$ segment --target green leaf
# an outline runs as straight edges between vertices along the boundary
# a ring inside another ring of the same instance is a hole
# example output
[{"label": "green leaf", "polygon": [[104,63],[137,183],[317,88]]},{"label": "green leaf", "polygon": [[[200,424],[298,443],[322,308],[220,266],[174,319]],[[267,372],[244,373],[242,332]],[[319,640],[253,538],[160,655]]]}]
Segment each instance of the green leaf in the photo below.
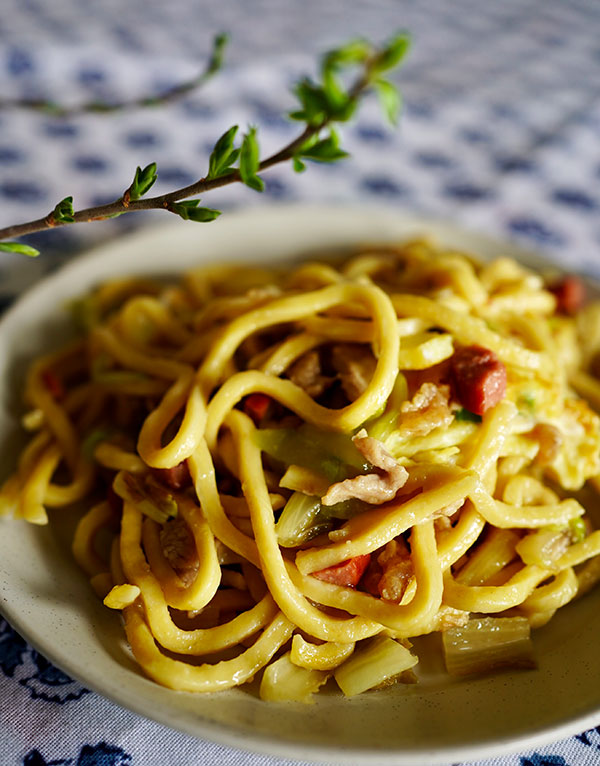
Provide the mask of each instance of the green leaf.
[{"label": "green leaf", "polygon": [[402,102],[401,95],[396,87],[391,83],[383,79],[379,79],[373,84],[385,115],[392,125],[397,124]]},{"label": "green leaf", "polygon": [[146,194],[153,185],[157,179],[157,164],[154,162],[146,166],[145,168],[137,167],[133,182],[129,188],[129,199],[132,201],[136,201]]},{"label": "green leaf", "polygon": [[327,112],[330,116],[336,113],[345,107],[349,99],[349,97],[342,85],[334,73],[334,69],[324,69],[323,74],[323,92],[325,99]]},{"label": "green leaf", "polygon": [[325,104],[324,105],[327,117],[337,121],[349,119],[354,110],[352,105],[357,100],[350,95],[336,75],[341,70],[350,66],[366,62],[370,52],[370,46],[365,40],[353,40],[346,45],[329,52],[323,57],[321,71],[323,84],[322,91]]},{"label": "green leaf", "polygon": [[206,73],[211,75],[217,72],[222,67],[225,49],[230,37],[225,33],[221,33],[216,35],[213,41],[213,47],[209,64]]},{"label": "green leaf", "polygon": [[233,164],[239,156],[240,150],[233,147],[233,142],[238,129],[237,125],[233,126],[220,137],[216,143],[210,156],[209,163],[209,171],[207,177],[209,179],[215,178],[221,176],[230,171]]},{"label": "green leaf", "polygon": [[0,251],[17,253],[31,257],[37,257],[40,253],[38,250],[30,246],[17,242],[0,242]]},{"label": "green leaf", "polygon": [[348,42],[344,45],[325,54],[323,61],[323,69],[337,69],[341,67],[365,62],[369,56],[371,47],[368,41],[359,38]]},{"label": "green leaf", "polygon": [[189,211],[188,212],[188,220],[196,222],[211,222],[221,215],[221,211],[205,207],[198,207]]},{"label": "green leaf", "polygon": [[259,168],[260,160],[260,155],[258,142],[256,136],[256,128],[252,125],[245,135],[242,142],[239,160],[239,169],[242,180],[246,185],[258,191],[263,191],[264,187],[264,182],[258,177],[257,172]]},{"label": "green leaf", "polygon": [[73,196],[68,196],[59,202],[54,208],[52,216],[56,223],[62,223],[66,224],[74,222]]},{"label": "green leaf", "polygon": [[321,162],[332,162],[349,157],[348,153],[340,149],[338,135],[331,129],[329,136],[315,142],[309,142],[303,146],[297,154],[297,156],[306,159]]},{"label": "green leaf", "polygon": [[405,32],[401,32],[388,42],[386,46],[377,54],[372,62],[370,67],[372,74],[378,74],[396,67],[400,64],[410,49],[411,41],[410,36]]},{"label": "green leaf", "polygon": [[306,170],[306,166],[304,162],[297,156],[292,157],[293,164],[293,168],[295,172],[300,173]]},{"label": "green leaf", "polygon": [[171,210],[185,220],[190,220],[196,222],[209,222],[215,220],[221,213],[221,211],[214,209],[198,206],[201,199],[193,199],[171,204]]},{"label": "green leaf", "polygon": [[290,118],[296,120],[303,121],[312,126],[319,125],[326,120],[327,112],[327,99],[322,88],[306,77],[296,84],[294,91],[300,103],[302,108],[289,114]]}]

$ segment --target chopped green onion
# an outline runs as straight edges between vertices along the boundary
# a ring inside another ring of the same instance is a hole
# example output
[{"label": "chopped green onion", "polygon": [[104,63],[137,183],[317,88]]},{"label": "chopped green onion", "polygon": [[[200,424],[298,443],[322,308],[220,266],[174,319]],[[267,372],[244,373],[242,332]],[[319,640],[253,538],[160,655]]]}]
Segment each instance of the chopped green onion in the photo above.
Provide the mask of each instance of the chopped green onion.
[{"label": "chopped green onion", "polygon": [[455,420],[460,421],[479,423],[483,420],[481,416],[470,411],[465,408],[461,408],[455,412]]},{"label": "chopped green onion", "polygon": [[94,452],[99,443],[109,438],[113,432],[111,429],[103,428],[96,428],[87,434],[87,435],[82,442],[81,446],[81,450],[85,457],[92,461],[94,456]]},{"label": "chopped green onion", "polygon": [[586,538],[587,534],[587,529],[586,524],[583,518],[579,517],[569,520],[569,529],[571,537],[573,543],[577,543],[582,541]]},{"label": "chopped green onion", "polygon": [[535,408],[535,394],[528,392],[524,392],[519,395],[516,401],[517,405],[519,409],[524,410],[533,411]]}]

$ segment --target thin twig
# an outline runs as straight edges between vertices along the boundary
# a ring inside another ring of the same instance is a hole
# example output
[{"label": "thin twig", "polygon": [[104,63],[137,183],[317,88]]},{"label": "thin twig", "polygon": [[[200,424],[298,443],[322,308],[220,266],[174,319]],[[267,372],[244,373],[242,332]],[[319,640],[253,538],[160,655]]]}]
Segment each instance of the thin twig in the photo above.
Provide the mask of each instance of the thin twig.
[{"label": "thin twig", "polygon": [[179,100],[188,94],[204,85],[221,68],[224,48],[228,37],[222,33],[213,40],[213,49],[206,65],[200,73],[190,80],[175,85],[156,95],[143,96],[129,101],[108,102],[97,100],[85,102],[71,107],[63,106],[52,101],[43,99],[0,99],[0,109],[28,109],[42,112],[50,116],[60,118],[67,118],[87,113],[102,114],[111,114],[121,111],[127,111],[144,108],[162,106]]},{"label": "thin twig", "polygon": [[[82,209],[74,213],[72,223],[99,221],[121,214],[144,210],[162,209],[172,212],[170,208],[173,203],[243,180],[237,169],[216,178],[202,178],[192,184],[162,195],[135,200],[128,200],[127,193],[108,204]],[[329,124],[328,119],[318,125],[308,126],[293,140],[280,150],[260,162],[258,172],[266,170],[275,165],[291,160],[297,150]],[[0,240],[16,238],[46,229],[67,225],[67,223],[55,220],[52,213],[46,216],[32,221],[0,229]],[[368,86],[368,78],[362,77],[351,90],[353,97],[358,97]]]}]

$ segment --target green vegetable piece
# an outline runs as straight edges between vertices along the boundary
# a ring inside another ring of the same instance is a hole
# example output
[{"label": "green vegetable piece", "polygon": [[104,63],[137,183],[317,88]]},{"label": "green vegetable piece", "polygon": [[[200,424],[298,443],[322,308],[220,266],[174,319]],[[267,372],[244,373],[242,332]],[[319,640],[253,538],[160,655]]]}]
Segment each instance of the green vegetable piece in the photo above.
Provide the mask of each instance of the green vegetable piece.
[{"label": "green vegetable piece", "polygon": [[239,167],[240,175],[244,184],[257,191],[262,192],[264,189],[264,183],[262,179],[257,176],[260,163],[260,155],[258,142],[256,136],[256,128],[252,125],[244,136],[239,157]]},{"label": "green vegetable piece", "polygon": [[102,428],[96,428],[89,433],[84,439],[81,444],[81,450],[84,456],[89,460],[93,460],[95,450],[98,445],[109,438],[113,433],[112,429]]},{"label": "green vegetable piece", "polygon": [[276,524],[275,529],[279,543],[282,547],[295,547],[311,539],[331,527],[330,520],[322,515],[320,499],[300,492],[294,492],[286,503]]},{"label": "green vegetable piece", "polygon": [[368,465],[347,435],[324,431],[304,424],[298,429],[257,429],[254,437],[259,447],[270,456],[286,465],[300,465],[311,469],[323,475],[333,483],[353,476],[368,469]]},{"label": "green vegetable piece", "polygon": [[533,411],[535,408],[535,394],[528,392],[526,392],[519,395],[517,399],[517,406],[522,409]]},{"label": "green vegetable piece", "polygon": [[16,253],[30,257],[37,257],[40,253],[37,249],[25,244],[17,242],[0,242],[0,251]]},{"label": "green vegetable piece", "polygon": [[523,617],[501,618],[491,617],[473,618],[464,626],[449,629],[442,632],[443,648],[447,671],[452,676],[462,676],[488,672],[502,668],[536,668],[530,636],[530,628],[528,620]]},{"label": "green vegetable piece", "polygon": [[470,411],[465,408],[462,408],[455,412],[455,420],[462,422],[470,422],[479,423],[483,421],[481,416]]},{"label": "green vegetable piece", "polygon": [[577,543],[582,541],[586,538],[587,534],[587,529],[586,524],[583,518],[578,517],[570,520],[569,523],[569,529],[573,543]]},{"label": "green vegetable piece", "polygon": [[366,647],[361,646],[342,664],[334,672],[335,679],[345,696],[354,696],[396,677],[418,664],[418,658],[399,642],[391,638],[383,636],[378,636],[369,641]]},{"label": "green vegetable piece", "polygon": [[408,399],[408,386],[406,378],[402,373],[398,373],[391,393],[382,411],[378,413],[365,425],[370,436],[384,442],[398,427],[398,420],[402,403]]}]

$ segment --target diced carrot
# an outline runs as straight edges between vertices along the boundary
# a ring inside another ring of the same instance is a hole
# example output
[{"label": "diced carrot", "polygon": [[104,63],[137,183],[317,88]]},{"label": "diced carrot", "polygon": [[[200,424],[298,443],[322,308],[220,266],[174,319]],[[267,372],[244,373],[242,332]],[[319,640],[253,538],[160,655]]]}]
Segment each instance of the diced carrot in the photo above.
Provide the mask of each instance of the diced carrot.
[{"label": "diced carrot", "polygon": [[178,490],[191,485],[192,480],[186,459],[175,466],[170,468],[151,468],[151,471],[155,478],[167,485],[172,489]]},{"label": "diced carrot", "polygon": [[250,416],[257,425],[265,418],[273,400],[268,395],[260,393],[253,393],[246,397],[244,401],[244,410],[246,414]]},{"label": "diced carrot", "polygon": [[356,587],[369,564],[371,558],[371,554],[364,554],[352,558],[333,566],[312,573],[314,577],[323,581],[349,587]]},{"label": "diced carrot", "polygon": [[53,398],[58,401],[62,400],[64,398],[65,392],[63,384],[61,380],[54,371],[48,368],[42,372],[41,377],[46,388]]},{"label": "diced carrot", "polygon": [[479,346],[468,346],[458,350],[452,358],[453,377],[458,398],[462,405],[468,410],[478,415],[483,415],[486,411],[500,402],[503,398],[506,391],[507,377],[506,368],[493,351]]}]

